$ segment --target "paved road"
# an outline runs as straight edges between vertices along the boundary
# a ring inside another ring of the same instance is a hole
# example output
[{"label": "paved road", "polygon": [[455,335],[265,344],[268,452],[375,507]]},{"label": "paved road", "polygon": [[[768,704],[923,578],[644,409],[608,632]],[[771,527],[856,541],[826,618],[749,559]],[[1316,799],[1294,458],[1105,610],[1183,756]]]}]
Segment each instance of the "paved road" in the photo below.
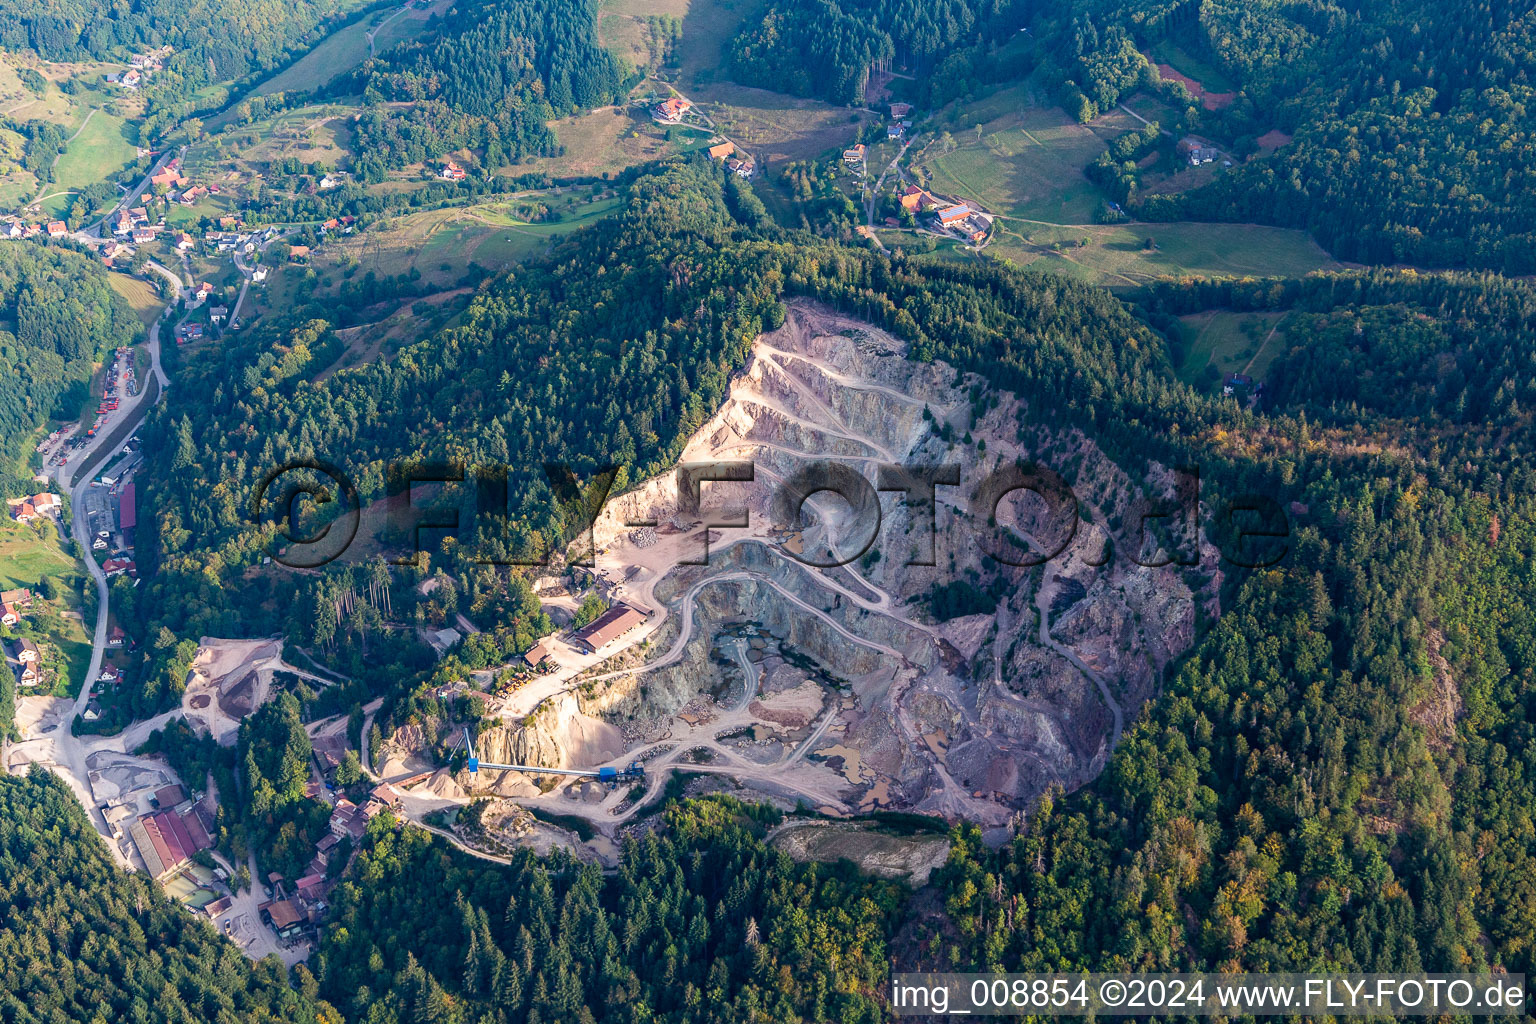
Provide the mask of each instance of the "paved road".
[{"label": "paved road", "polygon": [[[77,793],[100,832],[110,834],[88,793],[83,790],[90,773],[86,762],[87,754],[108,744],[99,737],[77,737],[71,734],[73,718],[83,713],[90,700],[90,689],[101,670],[106,647],[109,606],[108,581],[92,551],[88,516],[83,513],[83,499],[94,473],[82,472],[102,450],[110,436],[115,446],[123,423],[139,425],[150,408],[163,397],[166,378],[159,359],[160,334],[165,312],[150,328],[148,341],[155,378],[159,384],[151,401],[148,381],[136,396],[125,398],[117,416],[109,419],[90,444],[80,449],[69,464],[52,467],[49,474],[68,491],[73,510],[72,532],[81,549],[82,559],[96,585],[98,610],[93,639],[92,653],[83,685],[68,717],[59,723],[51,736],[52,761],[64,770],[65,779]],[[139,724],[119,738],[125,742],[162,722],[162,717]],[[175,281],[179,295],[180,281]]]},{"label": "paved road", "polygon": [[120,210],[131,208],[150,187],[152,177],[161,172],[170,161],[184,156],[187,147],[183,146],[176,153],[166,152],[153,165],[134,189],[123,197],[116,204],[93,223],[83,227],[73,235],[77,240],[88,242],[101,238],[101,227]]}]

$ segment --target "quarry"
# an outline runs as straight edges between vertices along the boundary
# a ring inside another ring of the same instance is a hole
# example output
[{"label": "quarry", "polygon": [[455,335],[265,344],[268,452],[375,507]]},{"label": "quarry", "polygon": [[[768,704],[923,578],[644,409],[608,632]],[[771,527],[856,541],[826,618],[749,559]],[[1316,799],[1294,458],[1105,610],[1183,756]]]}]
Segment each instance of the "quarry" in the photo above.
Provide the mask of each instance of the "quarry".
[{"label": "quarry", "polygon": [[[382,779],[397,779],[408,812],[418,817],[488,799],[512,801],[578,820],[610,838],[644,820],[671,778],[835,820],[890,811],[974,821],[1000,837],[1050,789],[1071,791],[1094,779],[1141,706],[1157,692],[1163,668],[1192,643],[1197,608],[1212,615],[1219,578],[1214,556],[1182,567],[1159,547],[1178,541],[1144,534],[1141,509],[1174,496],[1175,474],[1157,464],[1120,465],[1075,430],[1041,428],[1015,397],[943,364],[910,361],[900,338],[806,300],[794,300],[781,327],[760,337],[722,407],[690,439],[675,471],[661,474],[608,501],[592,527],[592,566],[570,571],[613,608],[629,608],[617,637],[566,630],[540,643],[541,674],[491,706],[497,721],[475,740],[481,760],[556,769],[644,764],[644,785],[607,786],[526,772],[454,772],[438,766],[456,728],[449,722],[402,727],[372,757]],[[791,843],[803,855],[847,856],[858,835]],[[1056,473],[1076,498],[1066,515],[1045,488],[1014,485]],[[879,853],[921,872],[927,852]]]}]

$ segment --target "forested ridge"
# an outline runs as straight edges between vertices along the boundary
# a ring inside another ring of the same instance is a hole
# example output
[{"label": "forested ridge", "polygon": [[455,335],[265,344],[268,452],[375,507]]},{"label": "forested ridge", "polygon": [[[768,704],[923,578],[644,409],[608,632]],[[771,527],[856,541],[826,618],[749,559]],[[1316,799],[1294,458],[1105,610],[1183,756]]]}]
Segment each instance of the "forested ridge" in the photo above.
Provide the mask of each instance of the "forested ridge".
[{"label": "forested ridge", "polygon": [[759,19],[749,20],[743,33],[732,43],[728,57],[731,74],[742,83],[835,102],[862,105],[868,76],[873,66],[899,65],[926,74],[950,51],[974,43],[981,34],[1002,35],[1016,28],[1026,6],[1016,0],[939,0],[933,3],[910,0],[773,0]]},{"label": "forested ridge", "polygon": [[88,384],[96,361],[112,348],[133,342],[143,327],[124,299],[113,290],[100,264],[68,249],[52,246],[11,244],[0,247],[0,455],[4,469],[0,476],[6,487],[20,486],[17,459],[34,431],[54,415],[74,418],[88,397]]},{"label": "forested ridge", "polygon": [[[195,357],[177,390],[200,400],[166,403],[148,426],[150,509],[141,563],[152,568],[136,614],[163,629],[163,652],[182,637],[275,629],[324,656],[328,649],[361,651],[360,658],[404,658],[375,609],[324,620],[340,589],[364,592],[382,563],[328,568],[319,576],[252,574],[269,538],[243,506],[253,480],[272,463],[306,455],[335,459],[356,479],[366,499],[388,494],[389,459],[414,456],[510,462],[519,476],[507,535],[473,539],[491,551],[539,550],[568,539],[580,521],[581,489],[559,496],[540,465],[569,465],[581,485],[617,465],[616,489],[671,463],[689,433],[718,406],[752,339],[782,318],[781,299],[807,294],[872,320],[911,342],[913,358],[942,359],[1030,402],[1021,425],[1076,426],[1134,467],[1151,458],[1200,464],[1207,503],[1250,491],[1298,502],[1287,556],[1261,572],[1227,569],[1221,614],[1132,727],[1104,773],[1090,788],[1043,805],[1023,834],[999,852],[958,827],[951,862],[935,876],[943,914],[858,914],[828,932],[850,947],[889,942],[918,963],[942,967],[1456,970],[1498,965],[1530,973],[1536,928],[1532,410],[1536,409],[1536,293],[1526,284],[1470,275],[1329,274],[1300,281],[1165,283],[1136,294],[1131,306],[1106,291],[1004,267],[885,258],[772,226],[748,188],[701,159],[660,168],[627,187],[623,212],[484,286],[462,320],[389,360],[309,380],[336,355],[318,302]],[[745,928],[727,893],[715,910],[716,849],[754,855],[755,827],[708,829],[703,849],[673,838],[655,869],[677,952],[624,932],[637,912],[609,920],[628,885],[529,860],[507,873],[547,881],[562,955],[539,952],[543,901],[501,898],[510,883],[484,864],[464,865],[440,847],[377,833],[340,899],[320,982],[325,995],[352,1016],[368,997],[388,1019],[559,1019],[585,1005],[594,1020],[630,1019],[618,1005],[679,995],[646,973],[671,962],[699,999],[669,1008],[666,1020],[702,1019],[706,1009],[755,999],[760,1019],[822,1019],[803,971],[779,969],[773,982],[733,942],[715,946],[721,926]],[[1256,410],[1182,385],[1171,369],[1173,317],[1202,309],[1288,310],[1287,348],[1271,370],[1272,390]],[[448,545],[431,556],[450,591],[480,603],[509,647],[533,633],[521,570],[472,565]],[[390,700],[380,720],[434,713],[407,691],[430,670],[374,671],[361,686]],[[269,781],[279,802],[290,796],[288,740],[245,778]],[[881,985],[884,968],[826,962],[829,993],[854,976]],[[405,572],[391,593],[411,592],[420,577]],[[466,907],[427,918],[462,891]]]},{"label": "forested ridge", "polygon": [[1037,8],[1035,57],[1046,78],[1068,84],[1063,103],[1086,118],[1109,109],[1147,81],[1152,72],[1140,51],[1167,39],[1219,68],[1238,88],[1231,105],[1207,111],[1185,95],[1184,127],[1228,141],[1243,155],[1253,152],[1255,138],[1275,128],[1295,137],[1272,155],[1240,163],[1206,187],[1186,194],[1148,199],[1142,211],[1151,217],[1257,221],[1309,229],[1337,257],[1375,263],[1409,262],[1441,267],[1478,267],[1525,275],[1535,269],[1536,214],[1531,67],[1536,63],[1536,29],[1522,5],[1493,2],[1450,4],[1405,0],[1359,4],[1316,0],[1294,2],[1081,0]]},{"label": "forested ridge", "polygon": [[0,46],[17,51],[31,51],[50,61],[125,60],[129,54],[169,46],[174,50],[161,71],[155,72],[146,85],[151,103],[142,135],[149,139],[210,100],[209,86],[243,79],[278,68],[319,42],[327,28],[367,5],[359,0],[138,0],[132,3],[107,4],[94,0],[13,0],[0,9]]},{"label": "forested ridge", "polygon": [[317,964],[323,995],[358,1020],[427,1024],[555,1022],[837,1021],[868,1024],[884,1019],[880,990],[887,968],[886,938],[906,895],[901,886],[860,875],[851,865],[798,864],[762,840],[780,813],[720,797],[671,805],[658,828],[641,839],[626,839],[616,874],[560,856],[542,860],[522,849],[505,868],[457,853],[418,829],[395,834],[383,824],[373,825],[352,875],[333,895],[335,909]]},{"label": "forested ridge", "polygon": [[341,1024],[340,1014],[315,998],[313,979],[294,988],[276,958],[255,964],[145,876],[120,870],[69,788],[38,767],[25,777],[0,777],[0,1013],[0,1018],[16,1024],[155,1020],[180,1024],[282,1022],[297,1024]]},{"label": "forested ridge", "polygon": [[[362,93],[368,106],[358,125],[357,150],[392,166],[402,166],[464,147],[482,151],[486,165],[494,168],[533,155],[557,155],[557,142],[545,122],[581,109],[612,103],[619,99],[622,73],[618,61],[596,42],[595,6],[587,0],[469,0],[451,7],[428,39],[391,50],[331,84],[332,93]],[[412,107],[402,109],[383,106],[380,101],[413,101]]]}]

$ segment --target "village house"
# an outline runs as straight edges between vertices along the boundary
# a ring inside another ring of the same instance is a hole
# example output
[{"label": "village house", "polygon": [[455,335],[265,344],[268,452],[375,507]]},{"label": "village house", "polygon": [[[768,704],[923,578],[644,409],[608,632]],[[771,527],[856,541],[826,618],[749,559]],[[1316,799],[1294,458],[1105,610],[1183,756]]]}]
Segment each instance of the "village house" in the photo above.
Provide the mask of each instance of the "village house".
[{"label": "village house", "polygon": [[908,117],[911,113],[913,109],[911,104],[904,102],[894,102],[889,105],[889,111],[890,115],[893,119],[900,120]]},{"label": "village house", "polygon": [[176,188],[187,184],[188,180],[180,175],[179,171],[167,167],[167,169],[151,177],[151,185],[156,186],[163,186],[167,188]]},{"label": "village house", "polygon": [[1180,140],[1177,145],[1177,151],[1186,158],[1189,166],[1198,166],[1215,161],[1219,155],[1218,150],[1205,141],[1193,136],[1189,136]]},{"label": "village house", "polygon": [[938,211],[938,219],[940,226],[948,228],[960,224],[969,218],[972,212],[968,206],[962,205],[954,205]]},{"label": "village house", "polygon": [[6,234],[8,238],[14,239],[18,239],[22,237],[25,229],[19,221],[10,221],[6,228]]},{"label": "village house", "polygon": [[731,158],[726,161],[727,169],[739,177],[750,178],[755,170],[755,162],[749,157],[744,159],[740,158]]},{"label": "village house", "polygon": [[268,275],[268,268],[264,266],[257,266],[252,272],[252,281],[259,283],[265,281]]},{"label": "village house", "polygon": [[691,108],[692,104],[688,101],[679,97],[669,97],[653,107],[651,113],[654,120],[661,123],[670,124],[680,123],[685,115]]},{"label": "village house", "polygon": [[712,159],[724,160],[735,153],[735,147],[733,143],[727,141],[710,147],[707,152]]},{"label": "village house", "polygon": [[135,244],[142,244],[153,242],[158,235],[154,228],[147,226],[142,226],[134,229],[132,237]]},{"label": "village house", "polygon": [[31,522],[44,515],[56,515],[60,508],[60,500],[57,494],[50,492],[41,492],[18,499],[9,499],[8,504],[12,520],[20,522]]},{"label": "village house", "polygon": [[842,158],[845,163],[852,164],[864,162],[866,158],[867,148],[864,144],[857,144],[850,148],[843,151]]},{"label": "village house", "polygon": [[50,238],[56,239],[64,237],[68,233],[66,224],[62,221],[51,221],[47,226],[47,232]]},{"label": "village house", "polygon": [[179,232],[176,238],[175,246],[178,251],[184,252],[188,251],[194,247],[196,243],[194,238],[189,234],[185,232]]},{"label": "village house", "polygon": [[444,166],[439,173],[440,179],[456,181],[463,180],[466,176],[465,170],[452,160],[451,160],[446,162]]},{"label": "village house", "polygon": [[21,687],[35,686],[40,680],[41,657],[39,649],[31,639],[20,638],[7,643],[7,662],[15,677],[17,685]]},{"label": "village house", "polygon": [[311,254],[311,247],[300,245],[295,245],[290,248],[289,258],[292,263],[303,263],[307,262]]},{"label": "village house", "polygon": [[28,589],[17,589],[0,592],[0,622],[7,626],[14,626],[19,623],[23,614],[30,609],[33,602],[33,593]]},{"label": "village house", "polygon": [[221,305],[210,307],[209,314],[210,322],[216,324],[228,319],[228,307]]}]

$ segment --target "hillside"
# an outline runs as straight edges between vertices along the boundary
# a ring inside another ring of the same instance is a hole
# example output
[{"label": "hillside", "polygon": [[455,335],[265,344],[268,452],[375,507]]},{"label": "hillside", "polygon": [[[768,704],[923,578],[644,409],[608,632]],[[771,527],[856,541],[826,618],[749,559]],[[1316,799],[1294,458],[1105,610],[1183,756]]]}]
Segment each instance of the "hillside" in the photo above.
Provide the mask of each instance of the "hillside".
[{"label": "hillside", "polygon": [[143,876],[122,871],[113,863],[85,813],[66,786],[41,770],[24,777],[0,777],[0,857],[9,866],[0,880],[0,896],[8,910],[0,927],[0,1005],[8,1021],[109,1021],[149,1015],[165,1021],[270,1022],[340,1024],[341,1018],[327,1005],[290,987],[279,963],[251,964],[231,945]]},{"label": "hillside", "polygon": [[0,245],[0,464],[6,486],[18,486],[25,467],[19,460],[32,433],[51,418],[75,419],[89,396],[88,385],[97,363],[112,348],[132,343],[143,332],[142,322],[112,286],[104,267],[82,255],[57,247]]},{"label": "hillside", "polygon": [[[373,597],[343,617],[346,600],[392,577],[380,561],[330,565],[318,576],[245,572],[264,547],[216,482],[313,449],[335,452],[368,501],[387,495],[386,462],[398,456],[511,460],[522,475],[508,534],[477,538],[480,549],[503,556],[573,539],[590,481],[615,465],[614,491],[670,466],[719,409],[772,469],[789,466],[766,449],[816,439],[784,417],[816,418],[823,433],[854,408],[833,382],[885,379],[831,331],[819,335],[841,378],[784,362],[817,338],[753,341],[791,321],[783,301],[812,298],[899,340],[908,361],[970,373],[956,425],[935,449],[970,466],[1004,420],[1021,452],[1088,488],[1092,461],[1078,434],[1130,474],[1132,493],[1155,494],[1156,465],[1198,464],[1220,589],[1195,617],[1191,654],[1172,662],[1156,699],[1133,711],[1099,778],[1075,795],[1050,797],[1020,839],[989,853],[962,828],[952,866],[938,873],[960,936],[924,919],[905,923],[976,966],[1294,966],[1320,959],[1356,967],[1529,964],[1527,900],[1468,902],[1458,893],[1528,891],[1532,846],[1511,801],[1530,786],[1529,730],[1531,481],[1531,289],[1472,278],[1350,273],[1290,282],[1171,284],[1143,291],[1133,307],[1101,290],[1004,268],[896,260],[771,228],[734,181],[700,161],[667,168],[628,187],[620,214],[577,233],[549,256],[485,286],[460,321],[380,362],[305,381],[329,328],[323,321],[256,333],[189,366],[185,389],[211,400],[171,406],[154,427],[160,565],[141,613],[176,634],[278,628],[358,674],[359,683],[325,701],[386,699],[376,722],[415,734],[463,707],[422,690],[508,659],[537,633],[527,571],[477,565],[471,544],[434,547],[431,597],[417,569],[388,584],[394,613],[439,623],[460,607],[491,628],[433,667],[410,658]],[[1303,323],[1273,360],[1269,395],[1251,405],[1190,387],[1174,371],[1178,317],[1215,308],[1288,315]],[[1134,587],[1129,577],[1072,583],[1053,568],[1025,575],[1063,644],[1093,652],[1097,628],[1121,637],[1102,591]],[[1226,502],[1255,493],[1272,499],[1290,523],[1279,561],[1254,571]],[[767,586],[743,607],[712,598],[699,628],[749,612],[770,635],[798,614]],[[878,590],[836,575],[842,628],[865,629],[852,597],[879,606],[899,568],[859,566]],[[930,604],[946,616],[976,614],[988,580],[956,566]],[[629,729],[634,703],[604,704],[587,691],[585,712]],[[539,462],[565,463],[579,487],[539,478]],[[206,595],[210,568],[225,575],[221,600]],[[659,683],[637,710],[677,698]],[[1200,579],[1176,565],[1157,570],[1193,587]],[[1198,909],[1188,920],[1161,913],[1176,901]],[[698,764],[730,776],[729,761],[707,755]],[[1118,531],[1129,513],[1093,511]],[[385,529],[372,553],[403,543]],[[1450,856],[1481,842],[1484,858]],[[491,401],[506,417],[477,415]]]}]

